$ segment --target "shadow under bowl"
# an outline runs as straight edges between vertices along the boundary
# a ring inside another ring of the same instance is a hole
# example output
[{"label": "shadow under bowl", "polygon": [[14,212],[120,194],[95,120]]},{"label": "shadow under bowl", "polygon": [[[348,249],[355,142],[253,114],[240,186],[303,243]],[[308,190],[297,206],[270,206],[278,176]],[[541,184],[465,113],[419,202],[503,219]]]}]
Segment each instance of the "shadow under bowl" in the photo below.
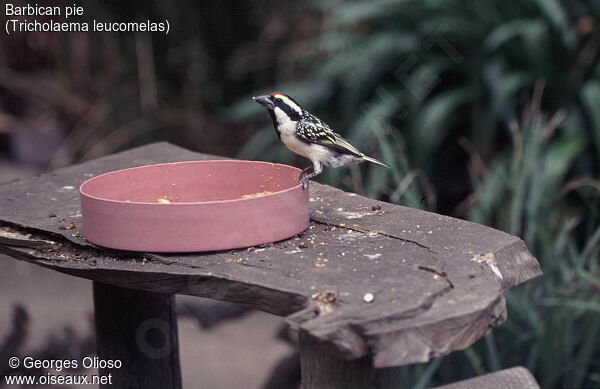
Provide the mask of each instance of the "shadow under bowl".
[{"label": "shadow under bowl", "polygon": [[289,238],[304,231],[309,225],[308,194],[297,181],[301,170],[290,166],[265,162],[229,160],[209,160],[158,164],[131,168],[102,174],[84,182],[80,188],[80,193],[84,236],[90,242],[103,247],[123,250],[153,252],[191,252],[225,250],[259,245]]}]

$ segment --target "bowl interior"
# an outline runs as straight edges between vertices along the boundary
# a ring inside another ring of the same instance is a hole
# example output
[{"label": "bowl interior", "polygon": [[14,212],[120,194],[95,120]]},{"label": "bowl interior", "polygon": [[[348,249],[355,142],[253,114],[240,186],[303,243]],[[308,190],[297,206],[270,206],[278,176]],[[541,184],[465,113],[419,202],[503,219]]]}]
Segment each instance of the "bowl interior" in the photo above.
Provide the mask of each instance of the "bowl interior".
[{"label": "bowl interior", "polygon": [[209,202],[241,199],[283,191],[298,186],[299,169],[290,166],[256,161],[241,161],[219,160],[217,161],[198,161],[171,163],[138,167],[107,173],[88,180],[81,187],[81,193],[87,196],[112,201],[139,203],[160,203],[165,198],[170,203],[186,203]]}]

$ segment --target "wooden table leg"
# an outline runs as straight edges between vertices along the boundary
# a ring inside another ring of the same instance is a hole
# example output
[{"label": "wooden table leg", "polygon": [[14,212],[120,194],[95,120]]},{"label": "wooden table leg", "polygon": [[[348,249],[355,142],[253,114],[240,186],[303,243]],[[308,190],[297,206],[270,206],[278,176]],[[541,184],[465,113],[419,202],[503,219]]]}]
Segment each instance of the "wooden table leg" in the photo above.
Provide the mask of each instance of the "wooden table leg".
[{"label": "wooden table leg", "polygon": [[99,368],[99,374],[105,376],[111,373],[112,385],[101,385],[100,388],[150,388],[181,389],[181,377],[178,346],[178,336],[174,296],[170,295],[130,289],[94,282],[94,301],[98,356],[100,360],[119,360],[123,365],[119,368]]},{"label": "wooden table leg", "polygon": [[301,331],[299,335],[299,346],[301,358],[301,389],[396,389],[400,387],[400,368],[390,368],[378,369],[374,368],[371,357],[367,357],[350,361],[339,359],[322,351],[319,346],[319,342],[314,338]]}]

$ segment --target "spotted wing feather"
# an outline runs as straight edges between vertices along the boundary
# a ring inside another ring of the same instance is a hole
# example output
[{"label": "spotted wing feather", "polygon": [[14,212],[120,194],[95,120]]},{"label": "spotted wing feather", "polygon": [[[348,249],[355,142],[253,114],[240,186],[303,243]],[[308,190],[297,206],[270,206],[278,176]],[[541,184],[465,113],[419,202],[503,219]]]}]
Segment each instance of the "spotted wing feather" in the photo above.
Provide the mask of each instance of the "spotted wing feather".
[{"label": "spotted wing feather", "polygon": [[311,114],[306,113],[298,123],[296,129],[296,136],[301,140],[307,143],[317,144],[334,149],[341,153],[354,155],[361,158],[363,154],[342,137],[331,129],[327,124]]}]

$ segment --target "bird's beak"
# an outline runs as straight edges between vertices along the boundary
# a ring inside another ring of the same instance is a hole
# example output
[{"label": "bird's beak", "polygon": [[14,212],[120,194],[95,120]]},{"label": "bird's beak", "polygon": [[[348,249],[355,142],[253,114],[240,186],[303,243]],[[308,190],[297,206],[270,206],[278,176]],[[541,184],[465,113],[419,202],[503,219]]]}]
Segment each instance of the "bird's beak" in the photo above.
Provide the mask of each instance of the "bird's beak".
[{"label": "bird's beak", "polygon": [[272,110],[275,108],[275,104],[273,102],[269,97],[270,96],[263,95],[265,96],[259,96],[253,97],[253,100],[265,107],[268,110]]}]

